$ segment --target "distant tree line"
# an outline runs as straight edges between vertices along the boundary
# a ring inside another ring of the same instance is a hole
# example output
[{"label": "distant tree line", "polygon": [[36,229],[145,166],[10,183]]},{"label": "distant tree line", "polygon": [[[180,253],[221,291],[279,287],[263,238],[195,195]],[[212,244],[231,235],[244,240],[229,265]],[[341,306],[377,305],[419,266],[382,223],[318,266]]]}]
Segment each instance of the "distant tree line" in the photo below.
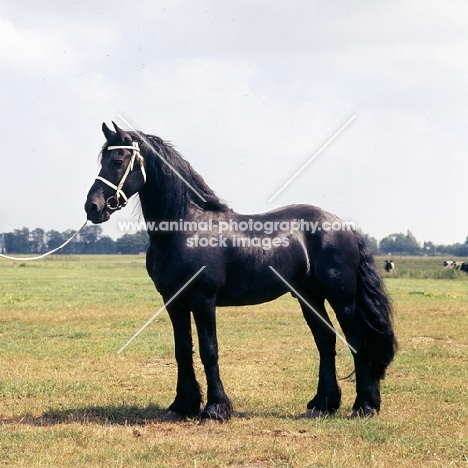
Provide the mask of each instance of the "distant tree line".
[{"label": "distant tree line", "polygon": [[[102,234],[102,227],[91,225],[85,229],[71,242],[59,252],[66,254],[137,254],[146,251],[149,240],[148,234],[144,231],[139,231],[133,234],[125,234],[116,240]],[[392,234],[378,241],[367,234],[363,234],[364,239],[374,254],[379,255],[417,255],[440,256],[455,256],[468,257],[468,236],[463,244],[443,245],[436,245],[431,242],[425,242],[421,245],[409,230],[406,234],[400,233]],[[38,228],[31,231],[27,228],[22,228],[8,233],[0,234],[0,253],[19,254],[41,254],[51,250],[61,245],[73,235],[75,231],[68,230],[61,233],[54,230],[48,231]]]},{"label": "distant tree line", "polygon": [[392,234],[378,241],[374,238],[364,234],[365,239],[367,244],[376,255],[416,255],[439,256],[453,256],[468,257],[468,236],[463,244],[458,243],[450,245],[437,245],[429,241],[425,242],[421,245],[409,230],[407,234],[399,233]]},{"label": "distant tree line", "polygon": [[[145,231],[140,231],[134,234],[126,234],[116,240],[102,234],[102,228],[99,226],[87,226],[73,241],[60,250],[60,253],[67,254],[137,254],[141,252],[146,252],[149,240],[148,235]],[[31,231],[27,228],[16,229],[12,232],[0,234],[0,253],[17,254],[41,254],[57,248],[69,239],[76,231],[70,230],[60,232],[53,230],[45,232],[43,229],[37,228]]]}]

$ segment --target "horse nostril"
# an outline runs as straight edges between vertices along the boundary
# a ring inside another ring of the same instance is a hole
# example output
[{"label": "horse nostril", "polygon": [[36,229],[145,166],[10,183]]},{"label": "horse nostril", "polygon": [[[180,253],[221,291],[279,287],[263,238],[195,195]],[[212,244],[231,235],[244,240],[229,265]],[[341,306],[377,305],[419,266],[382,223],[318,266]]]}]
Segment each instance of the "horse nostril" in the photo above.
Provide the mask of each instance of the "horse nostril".
[{"label": "horse nostril", "polygon": [[86,213],[90,216],[97,214],[99,211],[98,205],[95,203],[89,200],[88,200],[85,205],[85,209]]}]

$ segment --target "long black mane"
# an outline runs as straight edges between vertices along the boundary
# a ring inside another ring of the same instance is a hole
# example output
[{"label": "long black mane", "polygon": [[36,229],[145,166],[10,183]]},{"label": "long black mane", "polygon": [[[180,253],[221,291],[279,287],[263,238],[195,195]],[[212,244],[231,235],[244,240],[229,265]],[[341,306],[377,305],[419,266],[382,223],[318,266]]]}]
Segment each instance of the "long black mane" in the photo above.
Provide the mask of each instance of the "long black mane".
[{"label": "long black mane", "polygon": [[145,166],[147,174],[149,180],[155,180],[154,184],[147,184],[147,190],[151,185],[151,190],[156,190],[157,194],[153,192],[151,196],[157,195],[153,200],[158,200],[158,218],[167,220],[185,217],[187,206],[191,203],[196,205],[204,211],[224,212],[229,211],[228,205],[217,196],[204,180],[170,143],[157,136],[143,134],[139,132],[129,132],[139,144],[141,153],[145,160]]}]

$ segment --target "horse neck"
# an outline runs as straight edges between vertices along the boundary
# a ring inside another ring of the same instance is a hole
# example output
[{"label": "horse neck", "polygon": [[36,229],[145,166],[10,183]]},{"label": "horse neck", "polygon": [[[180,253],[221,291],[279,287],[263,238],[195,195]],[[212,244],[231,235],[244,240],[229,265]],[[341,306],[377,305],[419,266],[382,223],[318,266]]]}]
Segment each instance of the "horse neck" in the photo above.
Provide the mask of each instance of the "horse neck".
[{"label": "horse neck", "polygon": [[[177,221],[181,219],[190,220],[193,216],[198,217],[203,211],[207,218],[215,212],[228,210],[228,206],[221,202],[203,180],[179,154],[171,148],[162,147],[157,148],[159,152],[171,158],[171,169],[155,155],[141,152],[147,162],[146,167],[147,179],[145,184],[139,192],[141,207],[146,222]],[[203,204],[199,200],[203,198]],[[189,180],[190,184],[185,181]]]},{"label": "horse neck", "polygon": [[152,161],[146,165],[146,183],[139,192],[140,203],[142,212],[146,222],[175,221],[185,216],[189,199],[188,195],[186,192],[187,188],[179,178],[172,172],[165,170],[164,163],[149,159],[157,157],[151,154],[142,154],[146,161]]},{"label": "horse neck", "polygon": [[186,215],[186,205],[187,201],[185,196],[177,197],[170,203],[168,203],[169,197],[170,194],[156,185],[154,181],[152,181],[150,176],[148,176],[145,186],[140,190],[139,195],[142,212],[146,222],[175,221]]}]

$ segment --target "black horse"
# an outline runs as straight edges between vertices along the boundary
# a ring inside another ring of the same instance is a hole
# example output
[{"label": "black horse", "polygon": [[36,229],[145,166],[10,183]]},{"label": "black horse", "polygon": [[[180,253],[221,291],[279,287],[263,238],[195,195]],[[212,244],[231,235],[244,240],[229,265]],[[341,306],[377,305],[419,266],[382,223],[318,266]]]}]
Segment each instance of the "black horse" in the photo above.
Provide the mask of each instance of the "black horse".
[{"label": "black horse", "polygon": [[[239,215],[221,201],[188,162],[169,144],[159,138],[136,131],[124,131],[114,123],[115,132],[103,124],[103,132],[107,140],[101,152],[101,172],[89,191],[85,207],[88,219],[95,223],[106,222],[115,209],[120,209],[132,195],[138,193],[144,218],[147,222],[150,240],[146,264],[148,272],[165,303],[173,326],[178,375],[175,399],[164,416],[163,421],[175,421],[200,415],[201,423],[211,420],[221,422],[229,420],[233,411],[231,402],[226,394],[219,373],[215,306],[250,305],[270,301],[288,292],[298,298],[305,319],[313,334],[320,356],[318,387],[315,395],[307,406],[308,417],[319,417],[336,412],[340,405],[341,391],[336,379],[335,358],[336,335],[324,305],[326,299],[335,313],[354,357],[357,393],[351,417],[369,417],[381,410],[380,382],[393,358],[397,347],[392,324],[392,308],[373,258],[359,233],[348,229],[338,229],[340,221],[337,217],[317,207],[306,205],[292,205],[257,215]],[[190,312],[194,318],[198,333],[200,354],[207,380],[206,406],[202,410],[202,393],[194,372]]]}]

